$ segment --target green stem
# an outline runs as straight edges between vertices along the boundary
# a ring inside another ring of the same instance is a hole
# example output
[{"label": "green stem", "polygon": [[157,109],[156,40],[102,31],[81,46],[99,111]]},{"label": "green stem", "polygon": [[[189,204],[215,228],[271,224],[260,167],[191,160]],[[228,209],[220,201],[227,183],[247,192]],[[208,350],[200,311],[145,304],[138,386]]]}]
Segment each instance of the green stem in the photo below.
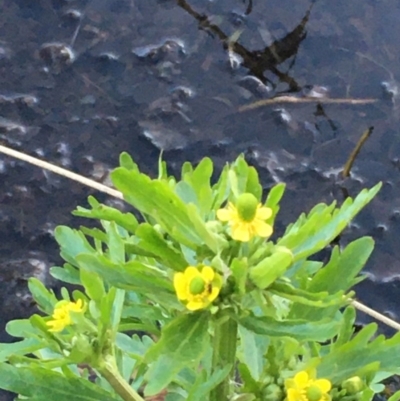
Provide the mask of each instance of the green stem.
[{"label": "green stem", "polygon": [[120,374],[113,357],[109,356],[106,360],[102,360],[97,367],[98,372],[103,376],[119,396],[125,401],[145,401],[129,384]]},{"label": "green stem", "polygon": [[237,322],[229,317],[225,317],[227,320],[217,321],[214,328],[213,351],[213,371],[226,367],[228,365],[232,366],[231,372],[229,374],[218,386],[213,389],[210,395],[210,401],[229,401],[229,392],[230,382],[235,370],[235,362],[237,346]]}]

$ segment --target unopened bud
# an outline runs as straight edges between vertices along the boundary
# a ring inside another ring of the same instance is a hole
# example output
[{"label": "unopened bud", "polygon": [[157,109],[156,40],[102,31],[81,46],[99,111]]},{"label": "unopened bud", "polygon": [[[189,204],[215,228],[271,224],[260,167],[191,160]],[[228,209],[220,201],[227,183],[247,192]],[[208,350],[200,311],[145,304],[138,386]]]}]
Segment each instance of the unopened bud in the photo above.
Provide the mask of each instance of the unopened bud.
[{"label": "unopened bud", "polygon": [[353,377],[348,379],[343,382],[342,381],[341,387],[346,390],[346,393],[350,395],[356,394],[363,390],[365,388],[365,384],[360,377],[356,376]]},{"label": "unopened bud", "polygon": [[281,387],[276,384],[269,384],[263,391],[264,396],[263,400],[268,401],[275,401],[283,398],[283,392],[281,388]]},{"label": "unopened bud", "polygon": [[245,221],[251,222],[254,218],[256,214],[259,202],[255,196],[253,194],[249,193],[242,193],[238,198],[236,204],[236,206],[239,216]]}]

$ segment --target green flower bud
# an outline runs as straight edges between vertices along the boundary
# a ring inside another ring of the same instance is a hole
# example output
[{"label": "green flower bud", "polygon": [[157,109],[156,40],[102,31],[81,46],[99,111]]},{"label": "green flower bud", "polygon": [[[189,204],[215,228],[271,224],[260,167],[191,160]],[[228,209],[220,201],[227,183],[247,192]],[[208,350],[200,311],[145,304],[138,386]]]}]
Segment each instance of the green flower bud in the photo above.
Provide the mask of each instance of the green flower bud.
[{"label": "green flower bud", "polygon": [[91,358],[94,354],[93,349],[91,342],[87,336],[82,334],[78,334],[74,336],[71,343],[72,347],[69,357],[69,359],[75,363],[86,363],[90,362]]},{"label": "green flower bud", "polygon": [[189,286],[191,294],[196,295],[203,293],[205,289],[205,282],[203,278],[201,277],[194,277],[191,281]]},{"label": "green flower bud", "polygon": [[319,387],[314,385],[312,385],[307,389],[306,393],[307,399],[310,401],[319,401],[321,398],[323,394],[323,393]]},{"label": "green flower bud", "polygon": [[365,384],[360,377],[356,376],[354,376],[342,382],[341,387],[346,390],[346,393],[350,395],[356,394],[363,390],[365,388]]},{"label": "green flower bud", "polygon": [[274,381],[274,377],[271,375],[265,375],[262,380],[263,385],[267,385],[273,383]]},{"label": "green flower bud", "polygon": [[236,203],[236,207],[239,215],[243,220],[249,222],[253,221],[257,211],[257,207],[259,203],[257,199],[253,194],[249,193],[244,193],[239,196]]},{"label": "green flower bud", "polygon": [[281,388],[281,387],[274,383],[269,385],[263,390],[263,394],[264,396],[263,400],[268,401],[275,401],[283,398],[283,392]]}]

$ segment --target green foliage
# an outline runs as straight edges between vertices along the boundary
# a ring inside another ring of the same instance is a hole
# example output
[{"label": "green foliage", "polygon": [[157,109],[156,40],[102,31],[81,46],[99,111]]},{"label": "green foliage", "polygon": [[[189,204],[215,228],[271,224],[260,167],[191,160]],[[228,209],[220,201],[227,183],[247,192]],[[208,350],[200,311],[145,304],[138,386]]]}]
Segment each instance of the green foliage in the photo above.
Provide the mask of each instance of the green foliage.
[{"label": "green foliage", "polygon": [[29,367],[17,367],[4,363],[0,363],[0,377],[4,377],[1,383],[3,389],[15,392],[31,401],[43,401],[44,399],[64,401],[69,401],[72,399],[78,401],[110,401],[114,400],[118,401],[119,397],[82,378],[74,377],[69,377],[63,374],[48,369],[35,366]]},{"label": "green foliage", "polygon": [[[93,197],[88,197],[89,209],[78,206],[75,215],[100,221],[98,227],[74,229],[61,226],[54,231],[65,265],[51,268],[53,278],[75,286],[72,293],[62,287],[60,300],[37,279],[29,279],[30,291],[41,312],[26,319],[9,322],[6,331],[19,340],[12,344],[0,344],[0,388],[16,392],[24,399],[125,400],[143,401],[141,394],[158,396],[164,392],[166,401],[283,401],[287,398],[286,379],[292,379],[300,371],[310,372],[309,383],[318,378],[325,378],[332,383],[331,397],[336,401],[369,401],[381,388],[380,381],[400,370],[395,357],[400,351],[400,335],[387,339],[382,336],[375,337],[376,325],[369,325],[354,335],[355,310],[349,304],[353,295],[352,289],[362,278],[359,274],[373,250],[374,240],[368,237],[357,239],[343,248],[334,246],[327,264],[315,260],[315,254],[331,244],[360,210],[368,204],[379,190],[380,184],[344,201],[342,206],[319,204],[288,227],[281,238],[265,237],[277,218],[286,185],[279,183],[264,194],[255,168],[248,165],[243,156],[224,167],[217,178],[211,158],[205,158],[195,166],[187,162],[182,167],[180,179],[168,175],[166,163],[159,159],[157,178],[153,179],[142,173],[127,153],[120,156],[120,167],[112,172],[112,181],[127,202],[135,208],[134,213],[125,213],[100,203]],[[239,197],[243,203],[241,209],[236,208]],[[398,401],[398,394],[389,401]]]}]

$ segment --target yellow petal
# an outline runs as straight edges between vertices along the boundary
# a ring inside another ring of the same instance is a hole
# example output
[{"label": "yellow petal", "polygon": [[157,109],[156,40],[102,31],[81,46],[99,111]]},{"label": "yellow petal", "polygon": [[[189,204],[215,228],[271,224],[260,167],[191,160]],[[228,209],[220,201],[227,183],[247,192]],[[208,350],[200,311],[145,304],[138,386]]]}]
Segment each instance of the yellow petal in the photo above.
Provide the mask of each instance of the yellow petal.
[{"label": "yellow petal", "polygon": [[200,273],[197,268],[193,266],[190,266],[186,268],[184,272],[185,280],[189,283],[192,279],[196,277],[201,276]]},{"label": "yellow petal", "polygon": [[326,393],[330,391],[331,389],[331,383],[329,380],[325,379],[319,379],[315,381],[312,384],[318,387],[323,393]]},{"label": "yellow petal", "polygon": [[179,300],[185,300],[188,298],[187,289],[187,281],[184,274],[180,272],[174,274],[174,286],[177,296]]},{"label": "yellow petal", "polygon": [[233,227],[232,228],[232,238],[235,240],[243,242],[248,242],[251,238],[249,230],[248,224],[244,223],[240,224],[238,224]]},{"label": "yellow petal", "polygon": [[214,270],[209,266],[204,266],[201,272],[202,277],[206,282],[210,282],[213,281],[215,274]]},{"label": "yellow petal", "polygon": [[51,320],[45,323],[47,324],[45,325],[49,326],[49,331],[52,332],[59,332],[63,330],[65,326],[64,322],[59,320]]},{"label": "yellow petal", "polygon": [[302,401],[301,399],[301,395],[298,390],[294,388],[289,388],[287,392],[287,400],[290,401]]},{"label": "yellow petal", "polygon": [[220,288],[216,287],[213,286],[211,292],[208,296],[207,298],[210,303],[216,299],[220,291]]},{"label": "yellow petal", "polygon": [[306,387],[308,384],[309,380],[309,376],[307,372],[306,371],[303,371],[299,372],[295,375],[294,380],[296,386],[301,389]]},{"label": "yellow petal", "polygon": [[231,217],[232,213],[230,210],[226,209],[221,209],[217,210],[217,218],[221,221],[225,222],[231,220]]},{"label": "yellow petal", "polygon": [[189,301],[187,305],[186,304],[187,309],[193,311],[201,309],[207,306],[209,304],[203,301],[198,301],[192,300],[190,301]]},{"label": "yellow petal", "polygon": [[272,215],[272,209],[267,207],[259,207],[256,213],[256,218],[258,219],[265,220],[269,219]]},{"label": "yellow petal", "polygon": [[253,226],[258,236],[263,237],[263,238],[271,236],[273,231],[272,227],[268,224],[263,221],[259,220],[255,220],[253,223]]},{"label": "yellow petal", "polygon": [[70,302],[68,305],[68,310],[76,312],[82,312],[83,310],[82,306],[83,306],[82,300],[80,299],[78,299],[77,302]]}]

